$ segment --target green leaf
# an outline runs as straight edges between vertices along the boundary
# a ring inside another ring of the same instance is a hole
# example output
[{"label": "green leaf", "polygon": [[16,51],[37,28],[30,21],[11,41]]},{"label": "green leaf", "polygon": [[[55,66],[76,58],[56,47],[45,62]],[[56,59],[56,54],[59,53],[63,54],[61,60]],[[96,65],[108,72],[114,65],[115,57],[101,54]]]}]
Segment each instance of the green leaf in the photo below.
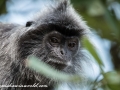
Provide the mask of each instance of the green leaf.
[{"label": "green leaf", "polygon": [[98,51],[96,51],[94,46],[88,38],[84,38],[84,40],[83,40],[85,48],[86,48],[95,59],[100,66],[103,66],[103,63],[100,58],[97,52]]},{"label": "green leaf", "polygon": [[102,5],[99,1],[100,0],[96,0],[89,6],[88,10],[88,14],[91,16],[100,16],[105,14],[105,11]]},{"label": "green leaf", "polygon": [[61,72],[53,68],[49,65],[45,63],[36,57],[32,56],[29,56],[26,63],[27,63],[27,65],[30,69],[34,70],[39,73],[49,78],[51,78],[55,80],[63,81],[68,82],[80,82],[81,81],[81,77],[78,75],[73,75],[67,74],[63,72]]},{"label": "green leaf", "polygon": [[115,71],[110,71],[112,72],[108,72],[104,74],[104,79],[102,80],[105,80],[108,85],[108,87],[112,90],[120,90],[120,74],[119,73]]}]

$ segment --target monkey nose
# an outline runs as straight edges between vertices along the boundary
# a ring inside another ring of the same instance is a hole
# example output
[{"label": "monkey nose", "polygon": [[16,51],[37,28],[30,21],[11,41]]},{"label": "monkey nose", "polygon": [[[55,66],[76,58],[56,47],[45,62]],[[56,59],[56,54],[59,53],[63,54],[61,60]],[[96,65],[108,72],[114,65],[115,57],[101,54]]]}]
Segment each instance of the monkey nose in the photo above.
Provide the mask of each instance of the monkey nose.
[{"label": "monkey nose", "polygon": [[63,55],[65,53],[62,51],[60,51],[61,55]]},{"label": "monkey nose", "polygon": [[69,59],[67,54],[68,53],[63,50],[60,50],[60,58],[64,60],[65,61],[70,61],[67,59]]},{"label": "monkey nose", "polygon": [[66,54],[64,50],[60,50],[60,54],[63,56]]}]

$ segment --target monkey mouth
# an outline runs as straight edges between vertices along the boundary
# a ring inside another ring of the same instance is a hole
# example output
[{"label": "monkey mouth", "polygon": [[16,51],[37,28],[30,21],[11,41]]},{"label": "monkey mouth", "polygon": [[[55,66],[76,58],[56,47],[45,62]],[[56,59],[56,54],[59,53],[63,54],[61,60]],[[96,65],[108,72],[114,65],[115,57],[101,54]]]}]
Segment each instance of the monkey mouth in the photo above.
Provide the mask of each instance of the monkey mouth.
[{"label": "monkey mouth", "polygon": [[62,59],[54,59],[50,58],[48,62],[48,64],[55,68],[59,70],[62,70],[69,66],[69,62],[61,60]]}]

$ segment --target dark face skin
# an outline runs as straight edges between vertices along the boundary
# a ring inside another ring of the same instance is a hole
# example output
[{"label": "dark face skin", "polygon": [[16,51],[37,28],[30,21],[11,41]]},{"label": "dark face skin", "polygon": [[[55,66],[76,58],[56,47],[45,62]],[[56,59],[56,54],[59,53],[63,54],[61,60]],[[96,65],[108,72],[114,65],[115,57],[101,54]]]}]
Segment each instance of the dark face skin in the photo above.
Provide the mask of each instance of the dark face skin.
[{"label": "dark face skin", "polygon": [[45,42],[43,42],[45,46],[45,47],[47,50],[49,54],[48,55],[47,62],[51,64],[56,67],[58,67],[58,69],[63,69],[68,66],[71,65],[72,59],[75,54],[76,54],[79,47],[79,40],[77,36],[67,37],[56,31],[53,31],[51,32],[45,36],[44,40],[43,41]]}]

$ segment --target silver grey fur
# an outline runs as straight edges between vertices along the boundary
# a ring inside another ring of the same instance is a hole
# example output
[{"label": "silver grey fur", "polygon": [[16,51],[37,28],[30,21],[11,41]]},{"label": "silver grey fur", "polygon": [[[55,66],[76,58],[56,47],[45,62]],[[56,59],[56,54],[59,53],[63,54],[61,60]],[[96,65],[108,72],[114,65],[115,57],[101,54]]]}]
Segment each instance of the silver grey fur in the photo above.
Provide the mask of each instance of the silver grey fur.
[{"label": "silver grey fur", "polygon": [[[7,85],[11,84],[15,85],[19,84],[23,85],[25,84],[27,85],[36,83],[43,84],[47,84],[48,86],[48,88],[13,88],[15,87],[9,88],[1,87],[0,90],[41,90],[52,90],[54,86],[55,82],[52,80],[48,79],[41,75],[37,74],[37,73],[26,68],[25,63],[25,57],[24,60],[22,60],[21,55],[24,50],[23,51],[24,45],[23,48],[18,46],[20,42],[21,44],[21,37],[23,40],[28,33],[29,32],[31,32],[35,30],[40,30],[45,28],[40,27],[44,24],[45,25],[53,24],[62,25],[69,29],[77,29],[84,30],[80,33],[84,34],[88,32],[89,30],[89,28],[81,18],[75,11],[68,0],[61,0],[53,6],[47,7],[44,12],[37,13],[36,18],[33,18],[34,23],[29,27],[21,26],[23,25],[6,24],[0,23],[0,85]],[[74,62],[72,63],[73,65],[69,68],[65,69],[64,71],[68,73],[75,73],[80,71],[78,70],[81,70],[80,64],[80,60],[84,58],[84,54],[82,52],[80,47],[79,53],[78,51],[79,54],[74,57]],[[38,49],[33,47],[26,51],[28,52],[24,54],[32,55],[31,54],[35,55],[40,54],[33,51],[38,51],[36,50]],[[45,51],[43,46],[42,46],[40,42],[39,45],[35,45],[37,46],[35,47],[40,46],[40,50],[43,50],[44,50],[40,57],[41,58],[45,58],[43,57],[47,54],[42,54],[46,52],[48,51]],[[41,37],[43,38],[42,35]],[[34,43],[36,43],[35,41]],[[28,56],[24,56],[26,57]]]}]

